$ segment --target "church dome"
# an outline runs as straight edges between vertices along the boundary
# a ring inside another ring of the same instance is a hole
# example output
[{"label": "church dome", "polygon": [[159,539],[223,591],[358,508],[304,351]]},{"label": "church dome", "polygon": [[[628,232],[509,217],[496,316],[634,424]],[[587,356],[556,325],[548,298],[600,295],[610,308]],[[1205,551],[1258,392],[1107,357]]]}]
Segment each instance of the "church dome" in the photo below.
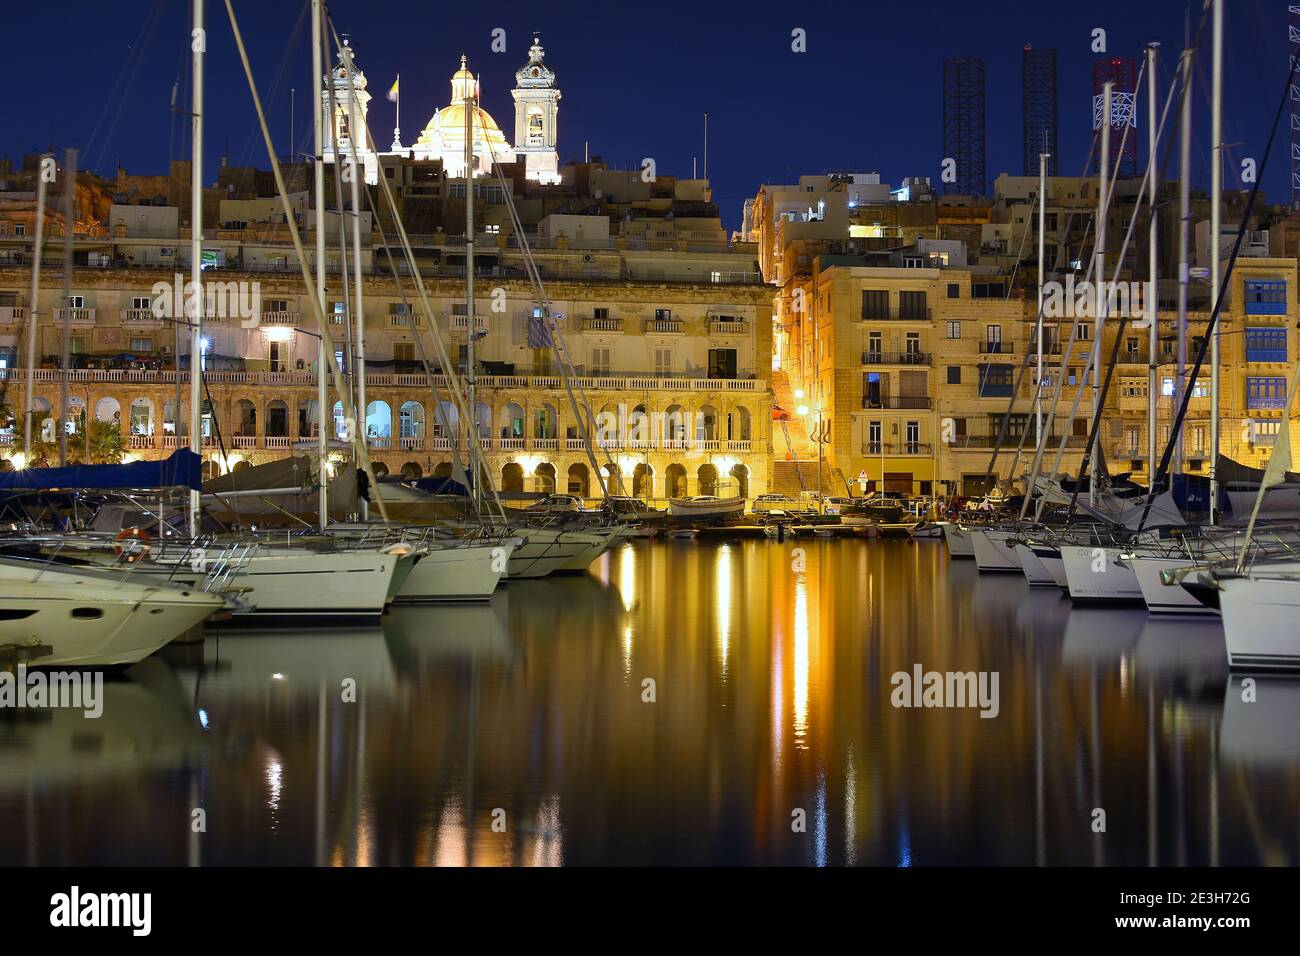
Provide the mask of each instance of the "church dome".
[{"label": "church dome", "polygon": [[[417,139],[415,147],[419,152],[439,157],[450,170],[462,167],[465,144],[466,111],[472,98],[476,96],[477,81],[468,69],[466,56],[462,56],[460,68],[452,75],[452,102],[432,116]],[[492,158],[499,162],[511,162],[514,158],[514,151],[494,118],[479,106],[475,106],[473,120],[474,154],[483,171],[490,170]]]}]

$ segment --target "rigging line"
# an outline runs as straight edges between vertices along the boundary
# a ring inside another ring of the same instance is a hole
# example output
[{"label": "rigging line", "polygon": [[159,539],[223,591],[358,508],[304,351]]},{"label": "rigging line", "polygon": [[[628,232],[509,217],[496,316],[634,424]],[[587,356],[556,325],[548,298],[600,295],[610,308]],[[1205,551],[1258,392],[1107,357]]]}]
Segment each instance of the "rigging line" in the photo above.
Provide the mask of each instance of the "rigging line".
[{"label": "rigging line", "polygon": [[[580,385],[578,391],[582,398],[581,410],[570,381],[576,374],[568,354],[563,334],[557,329],[552,329],[550,321],[550,302],[541,279],[540,270],[533,258],[521,220],[513,202],[513,196],[508,193],[506,204],[522,250],[526,269],[543,313],[542,319],[547,322],[547,332],[554,352],[559,361],[561,376],[574,415],[577,420],[589,462],[594,470],[603,495],[608,497],[608,489],[600,466],[596,459],[590,435],[590,425],[595,423],[591,405]],[[624,490],[621,475],[616,466],[609,470],[621,494]],[[613,464],[607,448],[603,448],[608,464]],[[493,163],[497,165],[499,175],[499,165],[493,155]],[[587,413],[584,419],[583,410]]]},{"label": "rigging line", "polygon": [[[290,61],[292,57],[296,66],[297,52],[310,10],[310,0],[304,0],[298,18],[282,53],[271,82],[267,89],[265,98],[269,102],[275,101],[287,74],[291,70]],[[259,132],[256,123],[252,124],[238,157],[237,165],[242,166],[247,163],[254,148],[254,141]],[[291,142],[290,161],[294,159]],[[326,70],[330,69],[326,60]]]},{"label": "rigging line", "polygon": [[[1215,334],[1224,301],[1227,299],[1229,286],[1263,180],[1263,174],[1273,147],[1282,115],[1285,113],[1290,89],[1300,69],[1300,56],[1294,60],[1284,85],[1264,152],[1259,164],[1257,176],[1244,209],[1230,259],[1214,299],[1213,310],[1204,331],[1176,418],[1171,428],[1171,441],[1167,444],[1158,473],[1152,480],[1153,493],[1149,495],[1137,531],[1144,527],[1154,500],[1154,488],[1166,477],[1174,446],[1173,436],[1179,434],[1186,416],[1195,385],[1210,345],[1211,337]],[[1216,447],[1213,451],[1217,459],[1220,450]]]},{"label": "rigging line", "polygon": [[[311,300],[317,321],[326,344],[326,354],[336,389],[344,403],[345,414],[356,423],[355,407],[334,357],[332,341],[328,331],[322,305],[315,293],[307,262],[307,258],[288,197],[287,189],[266,120],[246,50],[231,0],[224,1],[247,82],[255,105],[282,206],[294,245],[304,285],[310,293],[307,297]],[[372,488],[378,487],[373,471],[366,442],[354,442],[354,446]],[[376,493],[376,500],[384,523],[388,522],[387,509],[382,497]]]},{"label": "rigging line", "polygon": [[[1110,361],[1097,405],[1098,411],[1089,429],[1089,435],[1081,458],[1079,475],[1072,492],[1068,516],[1073,516],[1084,474],[1089,472],[1090,455],[1099,440],[1102,412],[1116,368],[1123,334],[1130,316],[1122,316],[1114,336]],[[1144,197],[1149,201],[1149,184],[1154,173],[1158,156],[1150,156],[1143,182],[1133,208],[1128,227],[1110,282],[1112,287],[1122,272],[1125,255],[1135,232],[1138,211],[1142,208]],[[1173,100],[1176,87],[1171,83],[1156,132],[1157,142],[1163,132]],[[1168,140],[1161,173],[1163,177],[1173,156],[1175,143],[1172,137]],[[1097,482],[1102,477],[1095,471],[1091,471],[1090,482]],[[1108,294],[1104,282],[1098,296]],[[1183,85],[1182,89],[1185,96],[1187,87]],[[1149,214],[1157,214],[1153,208]]]},{"label": "rigging line", "polygon": [[114,83],[109,92],[99,117],[88,138],[80,151],[82,155],[89,156],[89,150],[94,143],[111,107],[116,106],[114,116],[119,115],[126,90],[130,88],[130,81],[124,88],[123,84],[129,73],[134,79],[134,74],[143,58],[143,49],[156,24],[164,0],[155,0],[154,6],[146,16]]},{"label": "rigging line", "polygon": [[[431,331],[431,339],[434,343],[448,381],[448,391],[460,412],[464,413],[465,401],[460,389],[460,379],[451,363],[437,328],[434,311],[430,303],[403,223],[385,175],[378,178],[388,208],[393,214],[405,255],[415,274],[415,285]],[[477,427],[470,427],[468,431],[472,462],[486,462]],[[341,49],[342,45],[326,3],[324,14],[337,47]],[[503,520],[504,512],[489,474],[487,486]],[[362,128],[371,150],[375,152],[374,141],[367,123],[363,123]],[[463,418],[476,422],[474,418],[462,414]],[[350,87],[350,91],[355,97],[355,88]]]},{"label": "rigging line", "polygon": [[[1007,436],[1010,418],[1014,411],[1017,398],[1024,376],[1030,364],[1030,352],[1026,348],[1012,391],[1006,412],[1002,417],[998,433],[984,478],[986,488],[990,485],[1001,447]],[[1096,131],[1080,177],[1084,178],[1092,164],[1094,156],[1098,153],[1100,138],[1100,131]],[[1058,245],[1056,264],[1058,268],[1055,272],[1059,273],[1068,241]],[[1078,213],[1078,209],[1072,209],[1066,221],[1065,234],[1068,238],[1073,221]],[[1092,213],[1081,240],[1081,249],[1087,241],[1087,236],[1091,232],[1095,213]],[[1090,256],[1088,268],[1085,272],[1085,282],[1092,271],[1095,257]],[[1039,307],[1038,320],[1043,319],[1046,300]],[[1050,430],[1050,418],[1045,426],[1044,435]],[[1062,364],[1068,358],[1069,352],[1062,353]]]}]

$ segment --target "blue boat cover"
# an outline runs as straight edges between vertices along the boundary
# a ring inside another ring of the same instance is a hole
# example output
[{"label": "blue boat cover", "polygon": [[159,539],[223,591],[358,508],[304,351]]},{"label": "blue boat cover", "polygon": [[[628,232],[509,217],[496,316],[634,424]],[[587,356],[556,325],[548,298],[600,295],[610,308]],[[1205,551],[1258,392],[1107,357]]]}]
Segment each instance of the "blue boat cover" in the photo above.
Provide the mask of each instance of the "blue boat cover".
[{"label": "blue boat cover", "polygon": [[201,490],[201,457],[188,449],[178,449],[167,459],[160,461],[143,461],[118,465],[83,465],[47,468],[33,468],[0,472],[0,490],[83,489],[99,490],[161,488],[185,486],[194,490]]}]

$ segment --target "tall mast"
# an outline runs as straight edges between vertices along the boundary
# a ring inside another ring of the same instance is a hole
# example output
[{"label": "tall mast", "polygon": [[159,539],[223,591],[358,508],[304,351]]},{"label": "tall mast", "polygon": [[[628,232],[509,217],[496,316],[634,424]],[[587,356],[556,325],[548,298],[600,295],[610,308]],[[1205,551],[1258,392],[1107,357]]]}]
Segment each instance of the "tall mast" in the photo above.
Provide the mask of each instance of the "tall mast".
[{"label": "tall mast", "polygon": [[[61,330],[61,339],[59,437],[60,465],[67,466],[67,428],[69,395],[68,377],[70,358],[70,334],[72,277],[74,266],[74,237],[76,214],[76,184],[77,150],[67,148],[65,162],[65,231],[63,291],[64,319]],[[88,416],[85,425],[89,425]]]},{"label": "tall mast", "polygon": [[1148,101],[1148,141],[1150,188],[1149,213],[1149,257],[1150,297],[1146,305],[1146,318],[1149,323],[1148,338],[1148,456],[1147,460],[1148,482],[1153,493],[1157,455],[1158,429],[1157,415],[1159,390],[1158,371],[1158,208],[1157,125],[1156,121],[1157,103],[1156,59],[1158,43],[1152,42],[1147,49]]},{"label": "tall mast", "polygon": [[[1093,428],[1097,429],[1101,414],[1101,372],[1103,331],[1107,309],[1107,293],[1105,257],[1108,205],[1111,120],[1113,82],[1106,81],[1103,92],[1100,156],[1100,167],[1094,281],[1097,290],[1093,350]],[[1101,457],[1100,440],[1093,442],[1090,468],[1089,497],[1094,508],[1097,504]]]},{"label": "tall mast", "polygon": [[38,168],[38,177],[35,231],[30,294],[29,299],[24,410],[24,451],[27,464],[31,464],[31,432],[34,400],[33,395],[35,360],[37,345],[38,302],[41,266],[45,206],[47,197],[47,185],[45,175],[45,164],[48,158],[53,163],[53,158],[42,155]]},{"label": "tall mast", "polygon": [[[364,141],[364,121],[360,111],[353,71],[353,60],[350,47],[345,43],[342,48],[345,69],[349,80],[349,146],[352,170],[351,183],[352,229],[354,253],[354,273],[356,360],[356,375],[358,402],[358,413],[364,441],[368,441],[368,431],[366,427],[367,408],[365,370],[363,267],[361,255],[360,205],[360,180],[365,171],[360,161],[357,143],[358,130]],[[366,508],[363,500],[361,507]]]},{"label": "tall mast", "polygon": [[[203,75],[205,45],[203,0],[193,0],[193,31],[192,35],[193,69],[192,98],[191,213],[191,274],[193,313],[191,318],[189,443],[190,449],[196,456],[201,453],[200,416],[199,412],[202,340],[202,321],[205,303],[202,285],[202,217]],[[191,537],[197,537],[199,530],[200,493],[191,488],[189,529]]]},{"label": "tall mast", "polygon": [[[324,108],[321,0],[312,0],[312,51],[314,120],[314,168],[316,243],[316,295],[321,307],[320,313],[324,321],[328,321],[325,293],[325,237],[323,139],[322,131]],[[328,459],[328,434],[333,431],[332,409],[327,408],[327,400],[325,339],[326,329],[319,328],[317,375],[319,482],[318,510],[320,530],[325,531],[328,521],[327,463]]]},{"label": "tall mast", "polygon": [[[1192,97],[1194,48],[1189,44],[1183,53],[1181,74],[1184,87],[1182,95],[1182,113],[1180,123],[1179,274],[1177,336],[1177,359],[1175,385],[1171,406],[1171,429],[1181,404],[1186,382],[1189,274],[1189,258],[1191,215],[1190,181],[1191,164]],[[1180,428],[1180,434],[1170,434],[1174,447],[1175,474],[1183,474],[1183,440]]]},{"label": "tall mast", "polygon": [[[1213,159],[1211,181],[1211,262],[1212,316],[1220,305],[1221,260],[1222,148],[1222,65],[1223,9],[1222,0],[1213,0],[1212,86],[1211,138],[1213,149]],[[1220,348],[1219,329],[1222,323],[1216,321],[1210,343],[1211,380],[1210,491],[1209,518],[1212,525],[1216,518],[1218,489],[1217,462],[1219,451],[1220,411],[1219,407],[1220,387]]]},{"label": "tall mast", "polygon": [[1035,401],[1036,441],[1041,443],[1043,426],[1042,405],[1044,322],[1045,240],[1045,210],[1047,198],[1047,161],[1050,155],[1044,151],[1039,154],[1040,167],[1038,233],[1038,287],[1036,335],[1037,341],[1037,363],[1035,381]]},{"label": "tall mast", "polygon": [[[474,239],[475,233],[473,179],[473,119],[477,104],[474,87],[476,80],[462,78],[465,85],[465,191],[466,213],[466,266],[467,366],[466,371],[467,393],[470,418],[469,426],[476,435],[478,426],[477,415],[475,360],[475,346]],[[476,512],[481,501],[480,488],[480,478],[482,471],[471,457],[472,491]],[[464,55],[462,61],[462,70],[468,73]]]}]

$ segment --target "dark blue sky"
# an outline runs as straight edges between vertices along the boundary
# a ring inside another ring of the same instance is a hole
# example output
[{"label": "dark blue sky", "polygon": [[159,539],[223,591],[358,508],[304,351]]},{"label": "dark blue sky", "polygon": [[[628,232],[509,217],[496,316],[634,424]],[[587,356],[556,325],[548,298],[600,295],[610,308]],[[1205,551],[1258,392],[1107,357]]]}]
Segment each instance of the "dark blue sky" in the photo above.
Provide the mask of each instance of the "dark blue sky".
[{"label": "dark blue sky", "polygon": [[[982,56],[987,70],[988,178],[1021,171],[1020,53],[1025,44],[1058,49],[1061,173],[1079,172],[1091,137],[1089,73],[1092,29],[1106,28],[1109,53],[1136,56],[1152,37],[1164,44],[1163,89],[1182,45],[1186,10],[1199,17],[1200,0],[1097,0],[1093,3],[1004,0],[815,4],[702,0],[691,2],[580,4],[444,4],[418,0],[333,0],[330,7],[340,30],[350,32],[373,94],[370,122],[380,143],[391,140],[393,106],[383,98],[396,72],[403,74],[403,140],[411,143],[432,112],[450,99],[449,79],[463,51],[483,80],[484,105],[513,137],[512,72],[525,61],[532,30],[539,30],[563,92],[559,118],[561,162],[581,158],[584,140],[608,163],[630,166],[654,156],[661,174],[690,175],[692,158],[702,154],[702,113],[710,112],[710,177],[728,229],[738,226],[741,202],[761,184],[834,169],[877,170],[893,184],[906,175],[938,176],[941,153],[940,63],[949,56]],[[7,3],[3,15],[11,93],[6,96],[3,152],[14,158],[34,148],[78,146],[83,165],[108,174],[119,161],[133,173],[162,172],[169,158],[189,156],[181,121],[168,111],[173,81],[179,77],[187,105],[189,0],[118,0],[107,6],[82,0],[44,0],[36,4]],[[1225,143],[1230,143],[1229,186],[1242,156],[1261,157],[1287,65],[1285,0],[1231,0],[1227,8]],[[310,148],[310,54],[303,0],[235,0],[281,153],[288,151],[291,86],[296,87],[298,148]],[[207,162],[267,164],[221,0],[209,0]],[[1209,182],[1208,30],[1197,105],[1195,177]],[[1288,183],[1286,118],[1263,184],[1270,199],[1282,200]],[[489,52],[495,27],[507,30],[507,53]],[[791,30],[807,30],[807,53],[791,52]]]}]

